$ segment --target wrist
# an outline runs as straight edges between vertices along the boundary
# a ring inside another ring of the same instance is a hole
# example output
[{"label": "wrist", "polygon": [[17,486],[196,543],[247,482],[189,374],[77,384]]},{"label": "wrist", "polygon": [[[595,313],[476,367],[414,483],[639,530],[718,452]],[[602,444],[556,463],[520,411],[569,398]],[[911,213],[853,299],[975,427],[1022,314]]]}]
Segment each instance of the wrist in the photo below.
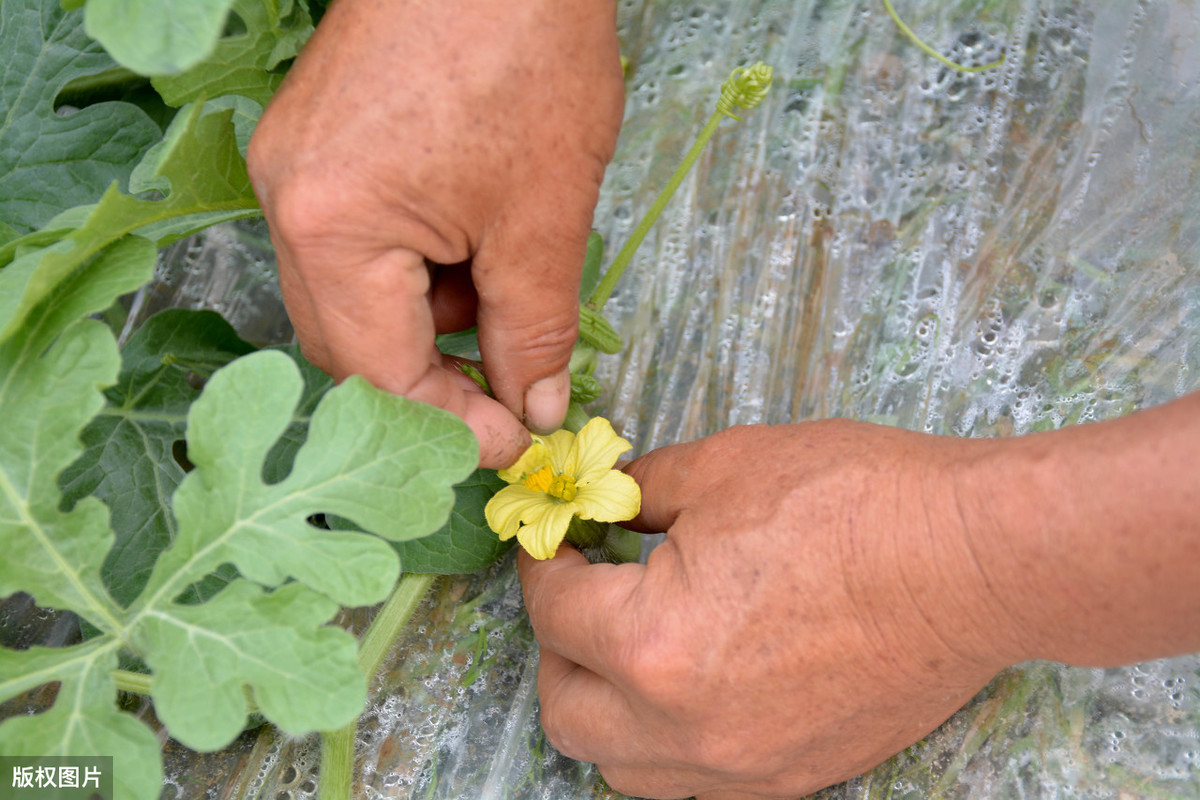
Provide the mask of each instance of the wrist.
[{"label": "wrist", "polygon": [[1200,520],[1195,509],[1200,487],[1193,457],[1200,438],[1200,395],[1117,420],[994,442],[987,457],[980,462],[974,495],[976,522],[969,531],[986,565],[993,592],[1013,621],[1009,660],[1041,658],[1079,665],[1112,666],[1200,649]]}]

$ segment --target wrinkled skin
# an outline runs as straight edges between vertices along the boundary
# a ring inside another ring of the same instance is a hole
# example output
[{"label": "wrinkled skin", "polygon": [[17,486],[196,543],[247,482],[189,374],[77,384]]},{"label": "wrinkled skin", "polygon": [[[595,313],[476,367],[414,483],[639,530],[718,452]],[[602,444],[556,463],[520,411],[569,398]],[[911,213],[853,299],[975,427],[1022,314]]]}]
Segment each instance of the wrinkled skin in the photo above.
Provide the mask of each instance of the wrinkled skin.
[{"label": "wrinkled skin", "polygon": [[[1082,664],[1115,664],[1200,649],[1200,521],[1195,502],[1200,491],[1192,454],[1200,439],[1200,396],[1167,408],[1111,423],[1015,440],[967,440],[931,436],[840,420],[789,426],[736,428],[696,442],[652,451],[626,467],[642,486],[643,510],[634,527],[669,534],[644,565],[590,565],[567,545],[551,561],[519,560],[528,611],[541,647],[539,691],[546,734],[565,754],[595,763],[613,787],[634,796],[710,800],[795,797],[859,774],[925,736],[1006,666],[1036,657]],[[1114,464],[1144,466],[1155,473],[1135,481]]]},{"label": "wrinkled skin", "polygon": [[[420,2],[341,0],[333,4],[263,116],[250,145],[248,167],[275,243],[284,298],[305,356],[337,379],[359,373],[381,388],[448,409],[466,420],[481,442],[481,464],[502,468],[515,460],[530,442],[525,427],[553,431],[564,418],[570,393],[567,365],[577,328],[577,295],[586,240],[605,167],[612,155],[623,109],[623,87],[612,0],[545,0],[516,4],[492,0]],[[491,400],[434,349],[434,335],[477,324],[484,371],[498,401]]]}]

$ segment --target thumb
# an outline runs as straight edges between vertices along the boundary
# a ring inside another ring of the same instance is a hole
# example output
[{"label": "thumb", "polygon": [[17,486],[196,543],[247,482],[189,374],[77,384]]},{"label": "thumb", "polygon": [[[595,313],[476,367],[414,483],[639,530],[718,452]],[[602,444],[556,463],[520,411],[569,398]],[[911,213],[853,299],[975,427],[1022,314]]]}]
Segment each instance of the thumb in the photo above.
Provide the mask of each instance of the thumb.
[{"label": "thumb", "polygon": [[[472,272],[478,298],[477,318],[480,350],[485,373],[496,398],[533,430],[546,434],[559,428],[565,418],[570,397],[570,376],[567,368],[578,331],[578,292],[588,230],[587,226],[551,240],[546,235],[517,239],[507,231],[488,238],[473,259]],[[521,243],[519,248],[505,246],[509,240]]]}]

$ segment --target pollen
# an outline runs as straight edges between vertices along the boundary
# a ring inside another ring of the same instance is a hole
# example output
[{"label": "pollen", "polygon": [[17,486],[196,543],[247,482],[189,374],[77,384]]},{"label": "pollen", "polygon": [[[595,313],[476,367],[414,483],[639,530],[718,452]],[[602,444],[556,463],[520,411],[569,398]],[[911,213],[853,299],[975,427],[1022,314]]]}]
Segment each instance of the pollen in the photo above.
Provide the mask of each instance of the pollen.
[{"label": "pollen", "polygon": [[529,489],[540,492],[567,502],[573,501],[578,493],[575,477],[571,475],[557,475],[550,466],[546,465],[525,477],[523,483]]}]

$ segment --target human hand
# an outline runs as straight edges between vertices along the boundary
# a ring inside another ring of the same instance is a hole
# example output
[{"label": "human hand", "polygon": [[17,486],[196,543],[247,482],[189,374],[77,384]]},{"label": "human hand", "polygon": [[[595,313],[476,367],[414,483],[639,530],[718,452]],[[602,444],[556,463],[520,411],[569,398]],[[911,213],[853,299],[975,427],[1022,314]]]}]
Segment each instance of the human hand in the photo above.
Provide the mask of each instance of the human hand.
[{"label": "human hand", "polygon": [[[530,443],[524,424],[546,432],[558,427],[566,413],[570,387],[567,365],[576,336],[580,271],[598,191],[621,121],[623,88],[612,0],[544,0],[515,4],[494,0],[419,2],[338,0],[328,12],[269,106],[252,139],[247,163],[275,244],[284,299],[305,356],[338,380],[357,373],[386,390],[448,409],[464,419],[480,439],[482,466],[505,467]],[[465,329],[477,322],[483,368],[497,400],[488,398],[434,347],[434,333]]]},{"label": "human hand", "polygon": [[613,788],[637,796],[710,800],[759,797],[795,797],[860,773],[928,734],[1005,667],[1022,659],[1020,627],[991,588],[972,541],[975,463],[994,448],[991,442],[934,437],[871,425],[834,420],[793,426],[735,428],[707,439],[654,451],[626,467],[643,488],[642,514],[631,524],[645,531],[668,531],[645,565],[590,565],[569,546],[541,563],[522,553],[519,563],[529,615],[541,647],[539,682],[543,725],[551,742],[568,756],[595,763]]}]

